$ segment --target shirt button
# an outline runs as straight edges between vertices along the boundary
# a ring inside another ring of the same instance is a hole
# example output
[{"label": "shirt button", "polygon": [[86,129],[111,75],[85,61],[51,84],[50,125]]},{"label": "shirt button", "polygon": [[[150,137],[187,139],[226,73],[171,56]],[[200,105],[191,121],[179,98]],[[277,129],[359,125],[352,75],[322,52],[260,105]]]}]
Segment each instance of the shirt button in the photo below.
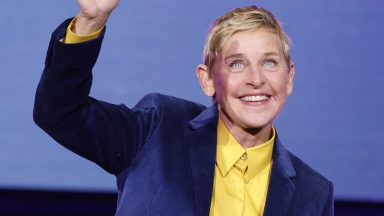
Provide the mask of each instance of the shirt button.
[{"label": "shirt button", "polygon": [[247,161],[247,153],[244,153],[240,158],[240,159],[245,161],[246,159]]}]

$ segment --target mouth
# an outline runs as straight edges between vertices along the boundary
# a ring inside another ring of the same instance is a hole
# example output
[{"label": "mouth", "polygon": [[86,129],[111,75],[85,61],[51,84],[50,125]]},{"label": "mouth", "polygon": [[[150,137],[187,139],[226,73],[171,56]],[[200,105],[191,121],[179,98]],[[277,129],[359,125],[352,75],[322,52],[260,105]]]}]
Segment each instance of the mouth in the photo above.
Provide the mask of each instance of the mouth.
[{"label": "mouth", "polygon": [[251,95],[249,96],[244,96],[240,97],[240,101],[241,100],[245,102],[259,102],[266,101],[271,97],[267,95]]}]

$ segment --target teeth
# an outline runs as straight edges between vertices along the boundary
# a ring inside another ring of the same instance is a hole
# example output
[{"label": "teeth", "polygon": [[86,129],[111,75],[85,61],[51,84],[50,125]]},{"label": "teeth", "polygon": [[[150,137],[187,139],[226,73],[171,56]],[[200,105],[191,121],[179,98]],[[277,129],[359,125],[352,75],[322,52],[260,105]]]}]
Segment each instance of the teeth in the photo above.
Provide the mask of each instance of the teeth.
[{"label": "teeth", "polygon": [[264,100],[268,100],[266,99],[270,98],[264,95],[258,95],[256,96],[245,96],[241,98],[241,100],[249,102],[258,102]]}]

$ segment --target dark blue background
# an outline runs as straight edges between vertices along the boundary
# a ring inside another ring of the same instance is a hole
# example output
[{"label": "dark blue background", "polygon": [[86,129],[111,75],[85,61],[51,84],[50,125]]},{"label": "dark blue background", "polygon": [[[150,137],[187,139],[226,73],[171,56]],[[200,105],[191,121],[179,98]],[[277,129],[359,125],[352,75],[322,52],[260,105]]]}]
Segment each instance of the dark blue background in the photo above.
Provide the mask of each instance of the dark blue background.
[{"label": "dark blue background", "polygon": [[[131,107],[146,93],[159,92],[193,100],[208,105],[211,101],[203,95],[196,79],[195,66],[201,62],[203,45],[206,33],[213,20],[227,11],[238,6],[254,4],[270,9],[283,23],[294,44],[292,53],[296,66],[295,88],[276,124],[280,136],[286,146],[335,183],[335,198],[384,201],[384,114],[384,72],[383,68],[384,56],[384,3],[380,0],[333,0],[311,1],[306,0],[276,1],[171,0],[131,1],[122,0],[119,7],[111,17],[101,55],[94,71],[94,84],[91,96],[114,103],[124,103]],[[114,178],[93,164],[65,150],[33,124],[32,117],[34,92],[44,65],[45,54],[51,33],[58,24],[68,17],[76,15],[78,10],[75,1],[47,0],[2,0],[0,4],[0,131],[0,188],[108,191],[115,191]]]}]

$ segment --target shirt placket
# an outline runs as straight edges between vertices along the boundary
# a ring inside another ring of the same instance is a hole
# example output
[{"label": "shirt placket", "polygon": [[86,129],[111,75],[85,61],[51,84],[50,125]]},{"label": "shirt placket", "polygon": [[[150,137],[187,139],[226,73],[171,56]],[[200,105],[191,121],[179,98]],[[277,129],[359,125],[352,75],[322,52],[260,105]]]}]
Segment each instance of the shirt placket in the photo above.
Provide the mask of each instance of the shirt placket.
[{"label": "shirt placket", "polygon": [[243,187],[243,210],[241,215],[243,215],[245,211],[245,193],[246,185],[248,178],[248,174],[247,169],[248,171],[248,165],[247,160],[248,162],[248,156],[246,152],[239,158],[240,159],[236,162],[235,167],[242,175],[243,179],[242,183],[243,181],[242,189]]}]

